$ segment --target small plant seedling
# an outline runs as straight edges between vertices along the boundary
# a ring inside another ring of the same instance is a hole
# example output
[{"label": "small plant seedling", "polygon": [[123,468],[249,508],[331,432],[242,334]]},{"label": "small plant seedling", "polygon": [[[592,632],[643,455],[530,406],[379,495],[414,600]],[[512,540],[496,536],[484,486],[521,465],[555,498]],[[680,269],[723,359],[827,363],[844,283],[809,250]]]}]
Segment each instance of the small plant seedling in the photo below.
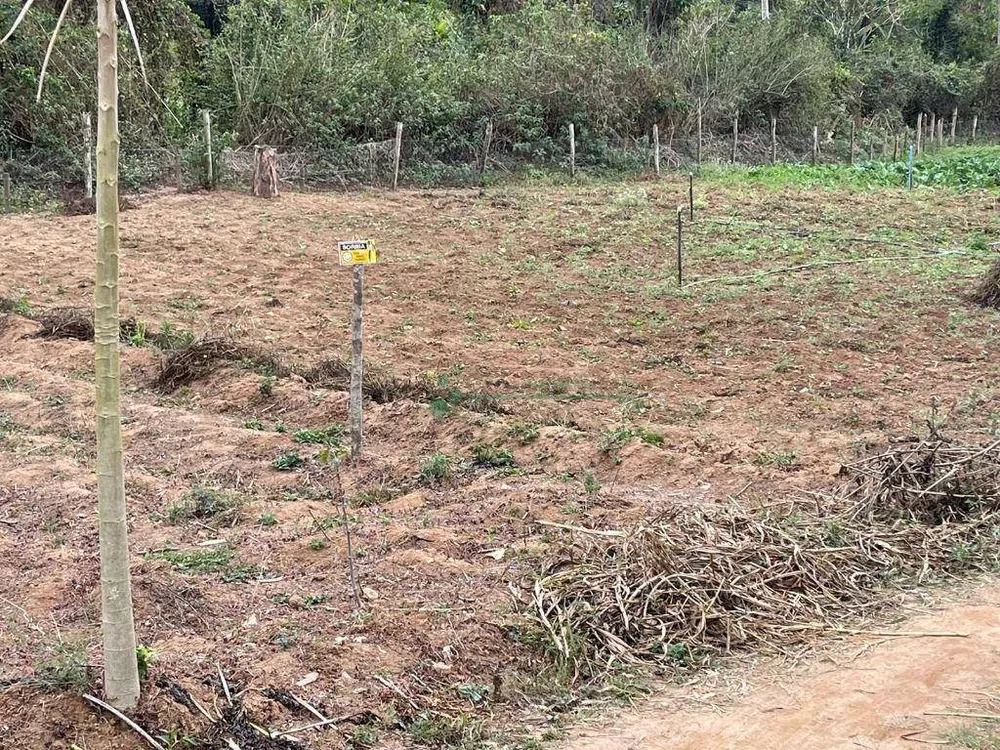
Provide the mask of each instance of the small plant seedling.
[{"label": "small plant seedling", "polygon": [[595,495],[601,490],[601,485],[598,479],[590,470],[585,472],[583,482],[585,491],[590,497]]},{"label": "small plant seedling", "polygon": [[316,595],[310,595],[305,597],[303,601],[303,605],[306,609],[315,607],[328,601],[330,597],[325,594],[320,594]]},{"label": "small plant seedling", "polygon": [[138,645],[136,649],[137,662],[139,675],[141,681],[145,681],[148,676],[149,670],[156,655],[155,651],[150,647],[142,645]]},{"label": "small plant seedling", "polygon": [[784,469],[790,469],[798,466],[798,453],[792,450],[785,451],[767,451],[759,452],[754,460],[757,464],[762,466],[769,465]]},{"label": "small plant seedling", "polygon": [[261,431],[264,431],[266,428],[265,423],[261,420],[257,418],[252,418],[245,421],[243,426],[246,429]]},{"label": "small plant seedling", "polygon": [[167,551],[153,553],[148,556],[153,559],[162,559],[169,563],[177,570],[182,573],[203,574],[219,572],[225,570],[234,556],[233,550],[227,547],[221,547],[213,550]]},{"label": "small plant seedling", "polygon": [[295,469],[300,468],[305,465],[305,459],[295,450],[283,452],[272,461],[272,466],[275,470],[282,471],[291,471]]},{"label": "small plant seedling", "polygon": [[530,444],[538,440],[540,432],[537,424],[517,424],[508,429],[507,434],[518,442],[522,446]]},{"label": "small plant seedling", "polygon": [[38,661],[35,665],[35,676],[33,682],[44,691],[63,691],[78,695],[87,692],[91,686],[91,678],[86,663],[86,652],[83,644],[71,644],[60,642],[49,657]]},{"label": "small plant seedling", "polygon": [[453,459],[446,454],[438,452],[434,454],[424,461],[419,476],[420,481],[425,484],[435,484],[453,477]]},{"label": "small plant seedling", "polygon": [[517,466],[512,454],[509,450],[486,444],[479,444],[472,447],[473,462],[476,467],[483,468],[503,468]]},{"label": "small plant seedling", "polygon": [[273,512],[267,512],[261,514],[258,519],[258,523],[264,527],[274,527],[277,523],[277,518]]},{"label": "small plant seedling", "polygon": [[327,547],[327,543],[324,539],[312,539],[309,545],[310,549],[314,551],[321,551]]},{"label": "small plant seedling", "polygon": [[293,435],[293,441],[303,444],[316,444],[334,446],[339,446],[342,438],[346,431],[345,426],[338,424],[334,424],[323,428],[298,430]]},{"label": "small plant seedling", "polygon": [[222,575],[222,582],[229,583],[244,582],[263,578],[267,571],[260,566],[251,564],[238,565],[233,566],[224,571]]},{"label": "small plant seedling", "polygon": [[266,375],[261,378],[259,385],[259,393],[264,398],[271,398],[274,394],[274,387],[277,379],[272,375]]}]

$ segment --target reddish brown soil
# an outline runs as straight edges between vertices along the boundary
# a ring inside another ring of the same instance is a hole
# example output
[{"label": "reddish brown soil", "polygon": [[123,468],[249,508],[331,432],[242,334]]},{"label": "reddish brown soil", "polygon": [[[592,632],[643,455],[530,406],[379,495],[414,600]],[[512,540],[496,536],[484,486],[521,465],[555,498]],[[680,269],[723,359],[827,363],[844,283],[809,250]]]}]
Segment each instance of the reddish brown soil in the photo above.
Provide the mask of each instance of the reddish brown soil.
[{"label": "reddish brown soil", "polygon": [[[268,203],[233,194],[163,196],[123,215],[122,305],[125,316],[260,345],[300,369],[347,351],[349,275],[335,265],[335,240],[367,235],[378,240],[384,261],[367,276],[367,357],[403,376],[441,375],[459,389],[500,395],[507,414],[492,415],[461,409],[437,418],[426,403],[408,400],[366,407],[369,444],[362,466],[345,472],[360,580],[370,596],[359,613],[352,603],[337,507],[324,497],[315,464],[294,473],[271,469],[274,456],[294,448],[310,459],[318,449],[294,444],[288,431],[346,421],[346,393],[309,386],[299,375],[279,379],[268,396],[259,374],[234,365],[167,395],[152,389],[160,355],[150,347],[122,349],[126,461],[138,637],[157,652],[153,673],[179,681],[206,703],[219,700],[211,682],[218,666],[243,687],[292,689],[333,716],[369,710],[402,718],[468,713],[545,728],[555,716],[519,713],[538,657],[506,635],[520,619],[517,597],[551,537],[535,520],[591,525],[625,523],[677,501],[716,501],[748,486],[765,493],[828,488],[839,463],[867,445],[922,428],[935,397],[953,433],[977,440],[998,421],[997,313],[971,308],[960,298],[989,261],[980,255],[918,255],[920,249],[962,249],[975,231],[995,237],[1000,228],[994,197],[984,194],[811,191],[708,184],[700,189],[699,216],[687,239],[689,279],[868,256],[913,254],[913,261],[822,266],[742,284],[705,284],[677,294],[671,257],[673,209],[685,186],[668,184],[350,195],[287,195]],[[0,327],[0,676],[16,683],[0,695],[0,747],[117,748],[137,740],[71,696],[42,692],[30,681],[61,643],[86,645],[92,665],[100,663],[92,420],[92,346],[85,341],[32,339],[37,325],[12,315]],[[25,299],[36,309],[89,305],[93,286],[93,217],[0,217],[0,297]],[[472,446],[488,441],[510,448],[525,474],[504,477],[479,469],[429,487],[416,480],[425,459],[438,451],[469,461]],[[204,550],[216,539],[226,539],[240,562],[267,572],[226,584],[219,573],[185,574],[154,554],[165,549]],[[217,487],[244,501],[238,520],[171,523],[165,510],[198,485]],[[138,712],[149,728],[196,730],[199,722],[154,685]],[[247,699],[259,721],[279,726],[308,721],[251,692]],[[462,685],[490,685],[502,682],[501,702],[478,709],[457,691]],[[662,446],[633,438],[610,445],[608,434],[631,425],[662,436]],[[311,747],[341,747],[341,732],[310,736]],[[379,741],[386,747],[411,741],[388,724]],[[523,446],[510,429],[537,426],[538,437]],[[375,504],[361,503],[357,494],[387,489]],[[588,472],[601,484],[596,494],[584,489]],[[320,677],[305,688],[294,683],[312,671]]]}]

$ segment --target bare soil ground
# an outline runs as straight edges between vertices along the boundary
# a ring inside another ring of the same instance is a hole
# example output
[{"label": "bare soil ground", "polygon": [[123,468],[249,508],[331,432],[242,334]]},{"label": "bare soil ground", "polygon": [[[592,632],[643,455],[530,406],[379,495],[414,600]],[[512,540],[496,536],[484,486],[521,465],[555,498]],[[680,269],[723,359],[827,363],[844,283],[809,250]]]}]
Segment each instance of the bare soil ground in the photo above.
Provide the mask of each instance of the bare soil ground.
[{"label": "bare soil ground", "polygon": [[[290,690],[331,716],[356,717],[332,731],[306,735],[311,747],[503,744],[502,727],[547,734],[576,703],[523,635],[523,586],[559,533],[538,520],[584,526],[625,524],[677,502],[718,502],[749,487],[759,495],[830,487],[840,462],[892,437],[920,432],[933,415],[953,434],[977,441],[1000,428],[999,314],[971,306],[962,298],[993,258],[971,239],[1000,235],[996,197],[986,193],[808,190],[714,183],[699,185],[698,214],[685,239],[688,280],[751,275],[738,283],[710,282],[675,288],[674,213],[687,184],[668,182],[340,195],[289,194],[269,203],[230,193],[163,196],[123,215],[122,307],[149,329],[231,337],[276,353],[298,372],[348,350],[349,274],[335,264],[335,240],[368,235],[378,240],[384,262],[367,273],[367,357],[399,375],[498,398],[502,413],[410,398],[367,405],[368,447],[362,466],[344,472],[363,607],[352,601],[339,509],[315,460],[320,446],[293,442],[294,432],[346,422],[347,393],[235,363],[167,394],[153,388],[162,355],[149,345],[122,348],[126,459],[139,639],[157,654],[138,719],[179,748],[205,724],[170,698],[165,678],[179,683],[208,705],[218,701],[217,666],[240,688],[257,722],[278,728],[311,720],[259,694],[265,688]],[[138,746],[138,739],[63,690],[43,689],[77,646],[99,665],[91,343],[33,338],[39,325],[14,313],[0,321],[0,677],[13,683],[0,696],[0,747],[113,748]],[[38,310],[91,304],[94,221],[92,217],[24,216],[0,218],[0,296]],[[201,487],[236,502],[238,510],[193,519],[169,512]],[[307,460],[302,468],[277,472],[271,461],[293,449]],[[430,478],[427,461],[437,453],[452,470],[451,477]],[[499,449],[511,451],[517,467],[487,467]],[[854,263],[870,256],[905,259]]]}]

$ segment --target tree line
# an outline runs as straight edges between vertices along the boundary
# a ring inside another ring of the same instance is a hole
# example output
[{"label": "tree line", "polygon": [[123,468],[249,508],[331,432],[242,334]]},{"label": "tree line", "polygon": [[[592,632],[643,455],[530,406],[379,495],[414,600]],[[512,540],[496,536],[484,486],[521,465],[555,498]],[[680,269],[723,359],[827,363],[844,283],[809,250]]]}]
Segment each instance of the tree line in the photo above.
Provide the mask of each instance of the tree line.
[{"label": "tree line", "polygon": [[[136,24],[147,59],[149,82],[143,82],[129,44],[121,44],[123,140],[133,148],[182,147],[197,138],[200,109],[211,108],[220,146],[259,144],[332,151],[361,142],[388,139],[399,120],[427,158],[465,160],[481,146],[485,121],[493,122],[493,149],[515,156],[540,160],[563,153],[566,124],[575,122],[582,146],[598,153],[604,145],[645,135],[657,123],[661,132],[690,133],[700,109],[706,128],[726,132],[737,115],[743,128],[767,128],[773,115],[783,132],[846,129],[852,120],[877,124],[889,132],[914,123],[919,112],[949,116],[954,108],[985,123],[1000,119],[1000,11],[995,0],[192,0],[164,0],[135,7]],[[47,96],[38,104],[33,97],[48,34],[62,5],[58,0],[37,0],[30,24],[0,50],[0,155],[18,169],[64,175],[79,169],[79,112],[93,110],[94,50],[92,7],[72,8],[49,71]],[[19,3],[0,1],[0,25],[11,22]]]}]

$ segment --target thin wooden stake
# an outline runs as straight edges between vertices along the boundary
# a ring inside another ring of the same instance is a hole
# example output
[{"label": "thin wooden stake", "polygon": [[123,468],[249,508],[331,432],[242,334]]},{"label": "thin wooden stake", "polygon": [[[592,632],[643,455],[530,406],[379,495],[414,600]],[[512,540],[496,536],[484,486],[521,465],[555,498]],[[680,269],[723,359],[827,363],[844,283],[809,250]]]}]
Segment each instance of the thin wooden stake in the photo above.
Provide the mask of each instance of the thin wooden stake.
[{"label": "thin wooden stake", "polygon": [[909,147],[907,177],[907,190],[912,190],[913,182],[914,151],[914,146]]},{"label": "thin wooden stake", "polygon": [[84,151],[85,197],[92,200],[94,196],[93,148],[93,135],[91,117],[90,112],[84,112],[82,115]]},{"label": "thin wooden stake", "polygon": [[689,217],[690,221],[694,222],[694,174],[689,172],[689,189],[688,193],[689,203]]},{"label": "thin wooden stake", "polygon": [[346,497],[343,488],[340,472],[340,464],[337,460],[334,464],[334,472],[335,492],[340,505],[342,516],[342,524],[345,530],[346,542],[347,547],[346,551],[349,573],[349,578],[353,597],[356,607],[360,612],[362,604],[355,567],[352,533],[347,507]]},{"label": "thin wooden stake", "polygon": [[849,163],[853,165],[855,162],[856,134],[856,120],[852,118],[850,136],[850,148]]},{"label": "thin wooden stake", "polygon": [[398,185],[401,155],[403,124],[402,122],[396,122],[396,128],[394,154],[394,173],[392,190],[396,190]]},{"label": "thin wooden stake", "polygon": [[898,160],[899,142],[899,135],[897,132],[894,136],[893,149],[892,161],[894,162]]},{"label": "thin wooden stake", "polygon": [[921,154],[922,148],[923,114],[923,112],[919,112],[917,118],[915,137],[915,152],[918,157]]},{"label": "thin wooden stake", "polygon": [[678,287],[683,289],[683,269],[682,246],[682,208],[678,205],[676,222],[677,226],[676,251],[677,257],[677,271]]},{"label": "thin wooden stake", "polygon": [[971,133],[970,144],[975,142],[978,124],[978,113],[973,118],[972,128]]},{"label": "thin wooden stake", "polygon": [[654,162],[654,170],[657,177],[659,177],[661,173],[660,162],[660,150],[659,129],[657,124],[653,124],[653,136],[654,148],[653,152]]},{"label": "thin wooden stake", "polygon": [[943,148],[944,144],[944,117],[938,118],[937,127],[937,140],[939,148]]},{"label": "thin wooden stake", "polygon": [[733,133],[732,156],[731,160],[734,165],[737,160],[738,145],[739,123],[738,113],[734,116],[733,125]]},{"label": "thin wooden stake", "polygon": [[363,445],[363,418],[362,414],[363,400],[362,384],[363,378],[363,300],[364,264],[353,265],[353,293],[351,322],[352,356],[350,390],[349,400],[352,444],[351,461],[356,464],[360,461]]},{"label": "thin wooden stake", "polygon": [[703,130],[702,107],[701,101],[699,100],[697,115],[697,135],[696,158],[696,164],[699,170],[702,162],[702,148]]},{"label": "thin wooden stake", "polygon": [[570,172],[571,178],[575,177],[576,165],[576,152],[575,129],[575,125],[570,122],[569,127],[570,155]]},{"label": "thin wooden stake", "polygon": [[950,145],[954,146],[956,143],[956,137],[958,114],[958,110],[957,106],[953,108],[951,121],[950,132]]},{"label": "thin wooden stake", "polygon": [[772,114],[771,117],[771,147],[770,162],[772,166],[776,164],[777,149],[776,134],[776,116]]},{"label": "thin wooden stake", "polygon": [[929,145],[931,150],[933,150],[935,139],[937,124],[937,119],[936,112],[932,112],[930,120]]},{"label": "thin wooden stake", "polygon": [[206,151],[206,167],[208,188],[211,189],[214,185],[215,180],[214,175],[214,168],[212,148],[211,116],[209,110],[203,110],[204,132]]},{"label": "thin wooden stake", "polygon": [[819,131],[818,126],[814,126],[813,131],[812,163],[813,167],[818,163],[819,147]]},{"label": "thin wooden stake", "polygon": [[494,127],[493,124],[492,119],[488,119],[486,124],[483,147],[483,153],[479,171],[481,180],[484,176],[487,168]]}]

